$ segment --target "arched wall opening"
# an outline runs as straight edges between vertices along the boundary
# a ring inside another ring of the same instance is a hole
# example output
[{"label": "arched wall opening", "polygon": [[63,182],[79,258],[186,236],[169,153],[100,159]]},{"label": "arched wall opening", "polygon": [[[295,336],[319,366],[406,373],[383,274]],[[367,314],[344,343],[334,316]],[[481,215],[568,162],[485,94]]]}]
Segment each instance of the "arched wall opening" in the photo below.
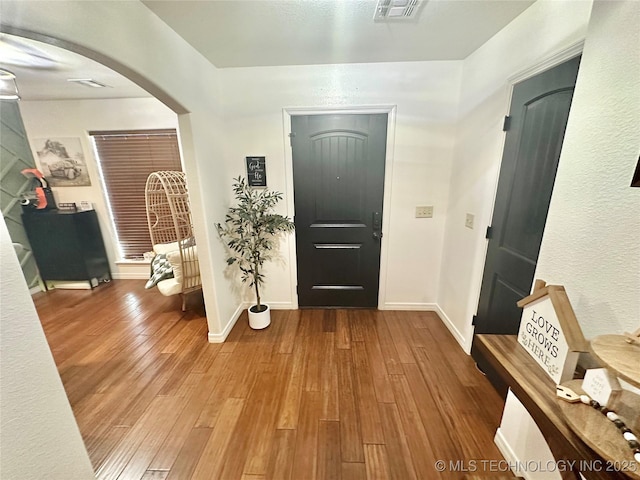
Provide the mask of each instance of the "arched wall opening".
[{"label": "arched wall opening", "polygon": [[[36,40],[42,44],[46,44],[54,46],[61,49],[67,50],[82,57],[92,60],[100,59],[99,63],[115,71],[113,67],[118,67],[128,75],[134,76],[138,82],[159,96],[154,99],[159,101],[168,107],[167,112],[172,111],[176,114],[177,123],[179,127],[178,137],[181,149],[181,154],[185,171],[189,170],[188,169],[187,165],[193,165],[192,158],[194,154],[193,149],[188,147],[193,143],[189,137],[192,135],[190,122],[187,119],[189,114],[184,107],[177,102],[163,91],[155,86],[153,83],[137,74],[133,73],[131,69],[124,67],[117,61],[109,61],[109,58],[104,55],[98,54],[93,55],[85,48],[79,47],[74,44],[68,44],[46,36],[29,32],[18,31],[19,35],[12,35],[16,38],[27,38],[31,40]],[[118,273],[119,269],[117,264],[122,264],[121,259],[117,257],[119,255],[112,252],[110,255],[116,255],[112,262],[112,273],[115,267],[116,278],[130,278],[131,273]],[[107,243],[107,251],[118,250],[118,249],[115,245],[111,245],[111,241],[107,241],[107,237],[116,235],[116,231],[112,229],[107,228],[103,230],[103,236],[106,235],[105,240]],[[35,109],[38,111],[37,117],[42,118],[45,125],[49,124],[49,120],[45,120],[49,118],[53,119],[51,113],[47,114],[47,109],[44,109],[44,112],[39,109]],[[108,101],[112,104],[115,102],[126,108],[133,108],[135,112],[138,108],[126,104],[124,105],[117,103],[119,99],[115,98],[107,98],[103,101]],[[57,128],[50,125],[45,127],[45,131],[59,131],[62,126],[62,131],[67,131],[63,125],[57,125]],[[142,122],[141,126],[145,128],[152,128],[148,123],[149,119],[145,121],[143,116],[137,122]],[[77,122],[82,122],[83,115],[76,112],[74,112],[74,118],[80,115]],[[129,115],[121,118],[125,125],[130,122]],[[107,211],[107,205],[105,205],[99,201],[100,210]],[[107,111],[103,111],[102,119],[106,116],[111,116],[111,110]],[[32,113],[28,116],[33,117],[35,112],[30,108],[24,113]],[[93,111],[94,110],[100,111],[102,107],[94,105]],[[43,126],[40,126],[40,129],[36,128],[37,134],[41,134]],[[8,28],[4,33],[9,33],[12,29]],[[159,119],[160,125],[164,125],[163,120]],[[69,101],[62,100],[63,105]],[[32,106],[33,108],[33,102],[26,102]],[[165,114],[159,116],[164,118],[167,115]],[[89,153],[85,150],[85,157]],[[107,192],[103,192],[103,196],[107,195]],[[63,124],[65,123],[62,118],[60,120]],[[197,193],[197,189],[192,189],[193,191]],[[55,107],[52,111],[58,111]],[[88,121],[90,119],[85,118],[84,121]],[[197,178],[196,176],[192,174],[193,178]],[[94,180],[94,183],[101,183]],[[60,194],[62,194],[62,189],[60,189]],[[127,80],[131,80],[128,76]],[[26,104],[22,106],[26,108]],[[155,114],[159,115],[159,111]],[[122,127],[122,129],[126,129],[126,127]],[[96,209],[98,209],[98,205],[96,205]],[[142,273],[142,269],[138,270]],[[35,133],[31,132],[32,136]],[[146,104],[145,105],[150,106],[150,104]],[[176,123],[172,122],[174,126]],[[104,219],[100,221],[103,223]],[[125,275],[123,277],[118,275]],[[75,101],[76,104],[79,101]],[[40,102],[36,102],[37,105]],[[182,116],[182,122],[180,119]]]},{"label": "arched wall opening", "polygon": [[[185,172],[189,182],[199,254],[209,334],[222,332],[220,318],[229,318],[238,305],[234,294],[227,294],[221,267],[214,269],[214,260],[223,257],[211,252],[216,246],[212,219],[222,218],[228,193],[224,180],[228,176],[222,155],[216,69],[139,2],[8,2],[0,3],[1,32],[50,44],[79,54],[96,61],[123,75],[150,93],[178,115],[178,125]],[[10,243],[2,241],[2,303],[3,425],[1,439],[4,452],[2,468],[3,473],[34,477],[70,475],[74,478],[93,478],[90,463],[26,284],[20,277],[19,265]],[[59,432],[63,432],[67,442],[59,442]],[[5,239],[6,227],[2,224],[0,230]],[[216,285],[223,285],[223,292],[216,292]],[[219,305],[218,298],[222,298],[224,305]]]},{"label": "arched wall opening", "polygon": [[[238,302],[223,276],[222,268],[213,269],[218,257],[211,249],[221,248],[216,244],[213,222],[207,222],[207,217],[224,217],[223,205],[227,199],[226,170],[223,159],[220,135],[220,114],[217,95],[218,91],[217,69],[149,11],[143,4],[135,2],[115,5],[109,2],[89,5],[78,3],[65,4],[63,11],[45,2],[37,8],[29,2],[3,2],[0,31],[57,46],[90,58],[118,72],[147,91],[177,114],[184,166],[189,184],[196,235],[198,239],[203,288],[210,338],[221,338],[222,327],[220,319],[230,318],[237,307]],[[222,285],[223,291],[218,293],[215,285]],[[121,26],[115,36],[113,25]],[[144,43],[132,41],[146,38]],[[152,52],[149,48],[150,44],[156,46]],[[217,301],[222,297],[222,305]]]}]

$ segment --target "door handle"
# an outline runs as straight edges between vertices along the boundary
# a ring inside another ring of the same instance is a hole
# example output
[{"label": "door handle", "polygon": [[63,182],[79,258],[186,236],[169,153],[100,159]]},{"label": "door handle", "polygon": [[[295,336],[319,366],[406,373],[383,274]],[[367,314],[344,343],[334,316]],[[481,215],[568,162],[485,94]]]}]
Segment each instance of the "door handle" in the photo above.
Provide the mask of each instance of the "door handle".
[{"label": "door handle", "polygon": [[382,239],[383,235],[381,231],[382,227],[382,222],[381,213],[379,212],[374,212],[372,216],[372,220],[373,236],[374,239],[378,240]]},{"label": "door handle", "polygon": [[372,217],[372,226],[374,230],[381,230],[382,226],[382,222],[381,213],[379,212],[374,212]]}]

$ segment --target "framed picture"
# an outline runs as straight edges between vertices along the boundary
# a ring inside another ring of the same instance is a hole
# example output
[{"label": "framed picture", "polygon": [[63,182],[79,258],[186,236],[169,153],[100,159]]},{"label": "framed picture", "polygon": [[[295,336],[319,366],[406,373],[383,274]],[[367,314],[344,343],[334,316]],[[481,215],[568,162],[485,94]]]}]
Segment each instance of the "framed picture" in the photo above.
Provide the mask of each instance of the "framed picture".
[{"label": "framed picture", "polygon": [[34,141],[42,173],[52,187],[77,186],[90,186],[91,182],[85,161],[85,157],[82,148],[80,138],[76,137],[67,138],[55,137],[34,139]]},{"label": "framed picture", "polygon": [[252,156],[246,158],[247,178],[249,186],[254,187],[267,187],[266,170],[266,157],[262,156]]}]

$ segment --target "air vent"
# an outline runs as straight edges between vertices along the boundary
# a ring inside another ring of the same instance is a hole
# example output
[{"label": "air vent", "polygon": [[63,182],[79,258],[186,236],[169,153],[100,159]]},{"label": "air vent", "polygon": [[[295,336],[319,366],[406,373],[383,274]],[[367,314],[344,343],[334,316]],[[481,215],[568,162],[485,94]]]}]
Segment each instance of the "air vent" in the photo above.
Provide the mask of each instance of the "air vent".
[{"label": "air vent", "polygon": [[85,86],[95,88],[104,88],[109,86],[104,84],[103,84],[92,79],[86,78],[84,79],[67,79],[68,82],[76,83]]},{"label": "air vent", "polygon": [[399,20],[412,19],[416,17],[420,0],[378,0],[378,1],[374,15],[374,21],[384,21]]}]

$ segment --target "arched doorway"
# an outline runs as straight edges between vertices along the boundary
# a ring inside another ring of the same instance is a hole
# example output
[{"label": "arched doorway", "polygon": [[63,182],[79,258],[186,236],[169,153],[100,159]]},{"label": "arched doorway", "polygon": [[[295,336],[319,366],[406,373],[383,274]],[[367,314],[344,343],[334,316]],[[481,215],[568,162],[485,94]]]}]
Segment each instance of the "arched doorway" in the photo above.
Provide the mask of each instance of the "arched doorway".
[{"label": "arched doorway", "polygon": [[[215,127],[219,120],[216,99],[209,90],[202,90],[211,84],[201,83],[204,75],[211,83],[216,81],[216,69],[163,24],[166,30],[149,25],[158,45],[171,44],[171,52],[165,51],[163,56],[148,57],[144,43],[135,46],[121,41],[121,37],[113,37],[108,17],[124,29],[124,24],[137,29],[138,36],[145,33],[144,24],[154,24],[158,19],[141,4],[113,5],[101,5],[105,17],[101,19],[95,3],[67,5],[65,9],[54,9],[48,4],[36,8],[33,4],[18,2],[6,2],[2,4],[3,23],[0,31],[57,46],[90,58],[110,68],[137,84],[177,114],[184,168],[191,186],[192,208],[196,234],[204,239],[198,242],[203,247],[199,249],[205,303],[211,341],[223,341],[227,332],[219,317],[229,318],[236,307],[234,300],[222,301],[222,313],[218,304],[220,296],[215,294],[215,284],[225,283],[222,278],[215,282],[214,275],[222,277],[222,273],[213,273],[208,239],[214,234],[213,227],[207,224],[204,206],[219,203],[210,201],[212,196],[226,196],[226,188],[212,188],[219,176],[209,175],[196,160],[196,156],[219,158],[221,148],[215,137],[219,133],[202,130],[203,125]],[[171,59],[178,65],[188,62],[192,73],[200,73],[200,78],[194,78],[190,75],[180,79],[173,69],[168,69]],[[95,26],[90,35],[77,25],[89,19]],[[210,162],[206,169],[217,170],[216,162]],[[139,69],[129,66],[140,59]],[[185,103],[193,103],[192,108],[185,107]],[[206,188],[201,187],[206,181]]]}]

